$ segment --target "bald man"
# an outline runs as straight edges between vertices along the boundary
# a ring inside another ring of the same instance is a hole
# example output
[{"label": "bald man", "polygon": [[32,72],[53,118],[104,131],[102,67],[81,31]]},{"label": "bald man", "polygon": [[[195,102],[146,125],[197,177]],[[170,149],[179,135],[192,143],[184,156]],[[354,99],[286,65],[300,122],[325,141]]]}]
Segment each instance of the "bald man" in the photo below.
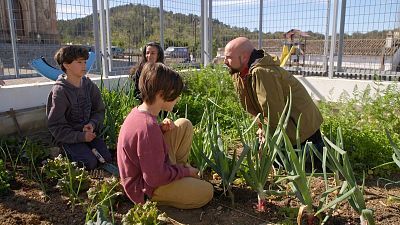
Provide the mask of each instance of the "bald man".
[{"label": "bald man", "polygon": [[[296,127],[300,126],[300,140],[303,145],[307,141],[312,141],[319,150],[322,150],[323,144],[320,131],[320,126],[323,120],[321,113],[304,87],[295,77],[279,66],[279,61],[262,50],[256,50],[248,38],[243,37],[239,37],[229,42],[225,48],[225,57],[224,62],[227,66],[235,82],[235,86],[242,105],[251,115],[255,116],[260,112],[265,119],[269,121],[271,127],[274,131],[278,125],[279,116],[282,112],[289,96],[290,86],[292,93],[292,105],[291,112],[286,131],[293,145],[296,145]],[[268,119],[268,105],[270,116]],[[298,125],[299,119],[301,114],[301,121]]]}]

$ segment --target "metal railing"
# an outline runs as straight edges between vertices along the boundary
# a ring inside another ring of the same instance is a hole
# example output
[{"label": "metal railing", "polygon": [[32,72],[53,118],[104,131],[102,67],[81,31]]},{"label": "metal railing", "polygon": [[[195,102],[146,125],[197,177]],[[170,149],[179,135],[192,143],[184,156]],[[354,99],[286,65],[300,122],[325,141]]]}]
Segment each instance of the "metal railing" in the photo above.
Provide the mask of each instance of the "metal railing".
[{"label": "metal railing", "polygon": [[[97,53],[97,63],[92,73],[108,75],[125,74],[139,61],[143,45],[150,41],[157,41],[164,47],[185,47],[190,53],[190,59],[166,59],[167,64],[185,63],[190,66],[199,63],[206,65],[212,62],[223,62],[223,48],[229,40],[239,36],[250,38],[256,48],[262,48],[267,52],[278,56],[284,63],[286,69],[298,74],[349,77],[372,77],[381,76],[388,79],[398,80],[400,76],[400,2],[396,0],[375,1],[347,0],[304,0],[282,1],[244,0],[158,0],[42,0],[34,1],[8,0],[0,2],[0,79],[33,76],[37,76],[29,65],[30,61],[41,56],[45,57],[50,64],[56,66],[53,59],[55,51],[63,45],[74,44],[83,45]],[[285,58],[285,50],[290,50],[293,46],[293,52]]]}]

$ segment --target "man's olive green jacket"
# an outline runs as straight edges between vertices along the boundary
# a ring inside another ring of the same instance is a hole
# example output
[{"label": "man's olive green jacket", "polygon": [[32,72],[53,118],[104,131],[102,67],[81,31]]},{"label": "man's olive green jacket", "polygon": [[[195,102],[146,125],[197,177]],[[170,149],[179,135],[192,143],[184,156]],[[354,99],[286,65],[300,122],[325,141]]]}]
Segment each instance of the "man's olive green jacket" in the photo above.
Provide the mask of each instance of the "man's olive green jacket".
[{"label": "man's olive green jacket", "polygon": [[[234,74],[235,87],[239,95],[242,106],[251,114],[255,116],[260,112],[267,121],[268,119],[273,132],[277,126],[279,118],[285,106],[287,98],[290,96],[290,87],[292,94],[292,105],[290,117],[286,131],[292,143],[296,144],[296,127],[300,125],[300,140],[303,142],[318,130],[323,120],[322,115],[305,88],[295,77],[279,66],[279,61],[267,54],[262,58],[256,59],[254,63],[250,66],[248,75],[241,78],[240,73]],[[300,124],[297,123],[301,114]],[[268,106],[270,117],[268,118]]]}]

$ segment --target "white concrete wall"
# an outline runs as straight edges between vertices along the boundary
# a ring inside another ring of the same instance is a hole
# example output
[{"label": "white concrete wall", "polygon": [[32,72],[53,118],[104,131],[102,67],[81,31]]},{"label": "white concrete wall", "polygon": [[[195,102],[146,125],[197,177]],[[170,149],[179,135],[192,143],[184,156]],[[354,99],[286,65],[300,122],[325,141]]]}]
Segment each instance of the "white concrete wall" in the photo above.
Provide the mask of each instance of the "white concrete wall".
[{"label": "white concrete wall", "polygon": [[[11,85],[7,86],[0,86],[0,113],[9,111],[12,107],[14,110],[18,110],[36,107],[41,106],[45,106],[47,102],[47,97],[54,83],[53,80],[52,82],[48,82],[32,84]],[[123,76],[117,76],[108,78],[103,80],[104,84],[107,88],[114,88],[118,82],[125,82],[129,76],[125,75]],[[101,78],[90,78],[100,87]]]},{"label": "white concrete wall", "polygon": [[313,99],[318,100],[327,101],[331,101],[335,102],[339,100],[341,95],[345,92],[351,97],[353,96],[353,92],[356,87],[358,91],[363,91],[369,86],[371,89],[370,94],[373,95],[376,93],[375,88],[379,87],[381,90],[386,88],[389,85],[395,83],[400,88],[400,82],[379,82],[367,80],[355,80],[336,78],[331,79],[324,77],[311,77],[295,76],[299,79],[309,92]]},{"label": "white concrete wall", "polygon": [[[28,133],[35,130],[45,129],[46,125],[45,105],[47,101],[47,97],[54,82],[22,85],[12,85],[0,87],[0,136],[18,133],[18,127],[19,125],[21,133]],[[339,79],[338,78],[330,79],[323,77],[308,77],[296,76],[303,84],[315,100],[332,101],[338,101],[342,93],[346,92],[351,96],[355,87],[361,91],[370,86],[371,88],[371,94],[374,94],[374,88],[378,85],[372,81],[357,80]],[[122,85],[128,78],[128,75],[111,77],[104,80],[104,84],[107,88],[112,89],[117,86],[118,82]],[[16,123],[9,112],[11,108],[15,111],[15,115],[18,125]],[[392,82],[380,82],[381,88],[388,86]],[[100,78],[90,78],[100,86]],[[400,87],[399,83],[396,84]]]},{"label": "white concrete wall", "polygon": [[[42,106],[46,106],[47,97],[54,82],[48,82],[44,83],[30,84],[4,86],[0,87],[0,113],[9,111],[12,108],[18,110]],[[359,91],[364,90],[368,86],[372,87],[371,94],[374,94],[374,87],[378,87],[374,81],[341,79],[339,78],[330,79],[325,77],[309,77],[295,76],[300,80],[310,93],[315,100],[333,101],[337,101],[342,93],[346,92],[351,96],[356,85]],[[114,88],[119,81],[121,83],[127,81],[128,75],[122,76],[114,76],[104,80],[105,87]],[[384,88],[393,82],[378,82]],[[100,78],[91,78],[95,83],[100,84]],[[397,81],[397,85],[400,85]]]}]

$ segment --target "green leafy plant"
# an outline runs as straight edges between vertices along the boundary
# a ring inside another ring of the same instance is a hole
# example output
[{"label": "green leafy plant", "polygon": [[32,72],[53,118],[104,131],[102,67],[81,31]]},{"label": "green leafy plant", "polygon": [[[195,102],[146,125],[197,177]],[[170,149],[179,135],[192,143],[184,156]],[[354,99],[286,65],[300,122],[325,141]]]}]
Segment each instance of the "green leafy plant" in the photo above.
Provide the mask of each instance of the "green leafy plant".
[{"label": "green leafy plant", "polygon": [[[347,152],[343,150],[343,142],[342,135],[340,127],[337,131],[337,140],[335,144],[325,137],[323,136],[326,148],[324,154],[329,155],[333,163],[345,181],[342,186],[342,190],[347,190],[349,194],[348,201],[352,207],[360,216],[361,225],[374,225],[375,223],[372,210],[366,208],[365,200],[363,195],[364,189],[364,181],[360,188],[360,186],[357,183]],[[335,155],[335,153],[339,153],[339,155]]]},{"label": "green leafy plant", "polygon": [[26,138],[22,143],[17,139],[7,139],[5,140],[1,140],[0,147],[0,148],[2,155],[3,162],[5,163],[9,162],[11,166],[11,171],[14,175],[16,173],[17,169],[20,164],[24,148],[28,141]]},{"label": "green leafy plant", "polygon": [[70,162],[67,157],[63,157],[60,155],[53,160],[50,160],[43,166],[41,171],[45,179],[52,181],[58,181],[56,186],[60,191],[68,196],[68,197],[73,207],[77,201],[80,201],[79,194],[80,192],[88,190],[90,183],[88,172],[83,168],[79,168],[76,162]]},{"label": "green leafy plant", "polygon": [[56,157],[57,158],[52,159],[48,159],[46,164],[42,167],[41,172],[43,175],[45,179],[52,181],[58,181],[58,179],[62,178],[67,172],[68,174],[68,166],[69,162],[65,156],[64,158],[61,154]]},{"label": "green leafy plant", "polygon": [[[285,129],[289,116],[290,110],[290,102],[288,101],[280,118],[278,126],[273,135],[271,135],[269,124],[265,124],[264,120],[260,114],[256,117],[249,126],[246,119],[242,119],[242,126],[238,125],[239,129],[239,132],[244,149],[248,152],[246,159],[247,165],[242,169],[242,173],[247,183],[253,190],[257,192],[258,198],[257,211],[265,211],[265,203],[267,195],[265,188],[266,183],[273,165],[273,163],[283,140],[281,129]],[[264,141],[260,141],[259,137],[255,137],[255,129],[251,129],[258,120],[262,122],[262,128],[264,132]]]},{"label": "green leafy plant", "polygon": [[8,172],[5,167],[3,160],[0,159],[0,196],[7,194],[10,189],[10,183],[9,185],[10,177],[10,176]]},{"label": "green leafy plant", "polygon": [[206,67],[199,70],[191,70],[188,72],[182,73],[186,87],[187,87],[183,92],[181,98],[175,107],[180,115],[182,117],[184,112],[187,112],[187,118],[191,120],[194,125],[200,122],[203,116],[205,105],[208,105],[210,100],[217,103],[220,107],[216,116],[221,125],[224,129],[225,134],[232,132],[232,135],[236,135],[236,123],[235,118],[239,117],[242,110],[236,94],[231,76],[228,74],[226,69],[221,66],[217,66],[215,67]]},{"label": "green leafy plant", "polygon": [[110,149],[116,149],[116,143],[118,136],[120,128],[125,118],[129,113],[135,105],[138,105],[138,101],[134,95],[134,85],[130,78],[126,81],[122,85],[120,80],[117,81],[117,87],[112,90],[107,89],[102,82],[101,88],[102,98],[106,108],[104,126],[99,136],[103,136],[104,139]]},{"label": "green leafy plant", "polygon": [[68,172],[63,175],[65,176],[59,179],[56,187],[60,189],[61,191],[62,192],[68,196],[70,201],[71,205],[74,206],[76,202],[80,200],[79,195],[79,193],[83,191],[88,190],[90,183],[88,172],[83,168],[79,168],[76,164],[75,162],[70,163],[69,161],[67,165],[68,167]]},{"label": "green leafy plant", "polygon": [[[88,198],[91,202],[87,209],[86,217],[86,221],[91,220],[99,213],[99,209],[102,213],[102,218],[107,218],[110,213],[110,209],[112,211],[116,201],[116,198],[122,194],[122,193],[118,178],[112,177],[111,179],[103,180],[99,182],[93,187],[89,188],[87,192]],[[96,210],[96,213],[92,213]]]},{"label": "green leafy plant", "polygon": [[160,216],[161,217],[166,217],[165,213],[161,214],[159,210],[157,209],[156,204],[157,203],[153,202],[147,201],[146,203],[142,204],[135,204],[133,208],[132,208],[123,216],[122,220],[122,224],[125,225],[158,225],[162,224]]},{"label": "green leafy plant", "polygon": [[41,163],[40,162],[48,157],[50,152],[49,149],[39,142],[33,141],[29,139],[26,139],[26,144],[24,145],[23,152],[23,157],[29,161],[29,164],[30,162],[32,166],[36,166]]},{"label": "green leafy plant", "polygon": [[203,174],[208,165],[206,159],[205,161],[205,157],[210,158],[211,154],[211,147],[209,143],[210,142],[209,137],[207,133],[207,124],[209,123],[208,118],[209,120],[208,113],[208,108],[206,107],[201,120],[194,128],[194,132],[192,145],[190,157],[190,162],[195,164],[196,168],[198,168],[199,169],[200,177],[203,177]]},{"label": "green leafy plant", "polygon": [[206,144],[209,145],[211,149],[211,157],[210,157],[200,150],[200,153],[206,161],[211,168],[221,177],[224,193],[228,192],[228,194],[231,199],[231,204],[234,205],[234,195],[232,191],[232,182],[234,181],[236,174],[239,169],[241,164],[245,157],[247,153],[248,149],[245,148],[240,154],[237,154],[237,150],[238,149],[234,148],[233,154],[229,154],[227,146],[223,143],[220,126],[218,121],[215,115],[217,105],[216,104],[208,115],[206,115],[208,122],[206,129],[207,139],[210,142]]},{"label": "green leafy plant", "polygon": [[85,225],[113,225],[113,223],[108,221],[102,208],[103,207],[98,207],[96,213],[97,217],[96,221],[94,221],[90,220],[85,223]]},{"label": "green leafy plant", "polygon": [[[356,173],[363,174],[361,173],[391,160],[392,149],[385,134],[382,130],[387,128],[395,141],[399,141],[400,133],[400,117],[399,110],[387,110],[390,109],[400,109],[399,87],[394,84],[389,86],[385,89],[380,86],[382,85],[378,82],[371,87],[359,92],[357,86],[352,93],[354,97],[350,98],[344,92],[339,102],[320,102],[319,106],[324,118],[324,122],[322,126],[323,133],[329,134],[331,130],[336,131],[340,126],[342,131],[344,145],[348,153],[350,162],[351,162]],[[386,165],[369,172],[382,176],[387,176],[399,170],[393,165]],[[373,87],[377,93],[370,94]]]},{"label": "green leafy plant", "polygon": [[[392,147],[394,152],[392,155],[392,157],[393,161],[385,163],[374,168],[372,169],[374,169],[387,165],[392,164],[396,164],[400,169],[400,149],[396,143],[395,143],[390,134],[388,130],[386,128],[386,134]],[[385,181],[387,183],[384,185],[385,191],[389,185],[393,185],[400,184],[400,181],[395,181],[390,179],[384,178],[379,178],[377,182],[377,186],[379,186],[379,184],[381,181]],[[400,196],[394,195],[389,195],[387,200],[388,200],[389,203],[396,202],[400,202]]]}]

